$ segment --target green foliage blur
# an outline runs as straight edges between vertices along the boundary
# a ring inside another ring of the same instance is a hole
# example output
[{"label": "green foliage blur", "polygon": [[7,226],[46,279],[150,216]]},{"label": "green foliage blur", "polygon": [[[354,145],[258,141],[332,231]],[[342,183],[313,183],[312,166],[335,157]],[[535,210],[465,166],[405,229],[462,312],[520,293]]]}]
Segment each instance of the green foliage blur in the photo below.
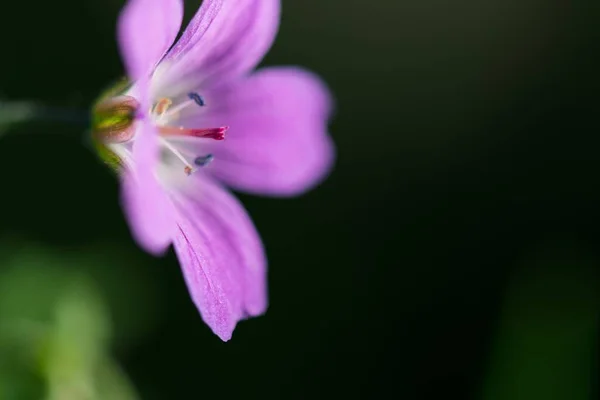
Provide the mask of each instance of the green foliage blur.
[{"label": "green foliage blur", "polygon": [[485,376],[483,400],[558,399],[586,400],[594,398],[597,369],[593,369],[597,354],[598,339],[600,335],[600,276],[597,269],[597,260],[587,252],[567,240],[544,243],[543,247],[535,249],[522,260],[520,268],[511,278],[495,333],[495,342],[491,350],[490,365]]},{"label": "green foliage blur", "polygon": [[5,241],[0,247],[2,265],[0,283],[0,399],[18,399],[37,398],[50,400],[95,399],[135,400],[137,396],[128,379],[112,356],[110,344],[113,336],[112,322],[106,301],[88,272],[90,268],[105,267],[88,251],[82,250],[77,258],[31,244],[14,243],[9,247]]}]

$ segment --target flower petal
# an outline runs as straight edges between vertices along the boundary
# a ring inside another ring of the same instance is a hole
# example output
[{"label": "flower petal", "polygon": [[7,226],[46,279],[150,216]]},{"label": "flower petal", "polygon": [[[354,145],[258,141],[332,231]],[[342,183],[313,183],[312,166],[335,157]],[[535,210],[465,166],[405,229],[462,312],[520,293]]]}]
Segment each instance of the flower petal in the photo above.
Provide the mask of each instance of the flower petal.
[{"label": "flower petal", "polygon": [[[184,126],[195,127],[229,126],[225,140],[221,142],[203,142],[198,145],[198,151],[214,154],[214,161],[204,169],[235,189],[254,193],[283,196],[300,194],[319,183],[330,171],[334,158],[334,147],[327,133],[327,123],[331,110],[331,100],[329,92],[323,83],[313,74],[297,68],[288,67],[264,69],[234,84],[203,93],[207,105],[192,115],[184,116],[181,121]],[[194,146],[193,141],[188,141],[187,146]]]},{"label": "flower petal", "polygon": [[183,15],[183,5],[181,0],[129,0],[119,17],[118,26],[118,35],[121,52],[129,76],[132,80],[136,80],[149,73],[160,60],[173,43],[180,29]]},{"label": "flower petal", "polygon": [[256,316],[265,312],[267,306],[266,281],[266,262],[260,238],[246,212],[237,200],[209,178],[198,175],[198,194],[184,193],[174,199],[179,214],[178,221],[180,232],[175,238],[174,243],[191,296],[206,323],[224,341],[229,340],[237,322],[248,316]]},{"label": "flower petal", "polygon": [[132,234],[141,247],[150,253],[156,255],[164,253],[170,244],[174,235],[176,227],[173,206],[167,194],[157,181],[155,173],[158,162],[158,150],[157,134],[154,127],[147,120],[140,120],[133,151],[133,161],[122,174],[122,205],[128,220]]},{"label": "flower petal", "polygon": [[167,55],[157,71],[157,92],[164,96],[174,97],[190,89],[209,86],[211,82],[218,82],[248,72],[256,66],[272,45],[279,25],[280,9],[280,0],[204,0],[201,7],[184,32],[181,38]]}]

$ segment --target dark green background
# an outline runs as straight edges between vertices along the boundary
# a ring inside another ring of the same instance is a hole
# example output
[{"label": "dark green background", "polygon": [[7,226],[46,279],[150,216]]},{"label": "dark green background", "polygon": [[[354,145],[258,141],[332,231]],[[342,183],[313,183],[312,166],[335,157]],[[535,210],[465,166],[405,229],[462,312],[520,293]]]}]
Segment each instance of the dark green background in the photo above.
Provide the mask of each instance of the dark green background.
[{"label": "dark green background", "polygon": [[[511,275],[532,251],[551,252],[563,246],[594,261],[599,254],[600,236],[599,136],[600,2],[589,0],[284,0],[281,33],[263,65],[299,64],[321,74],[335,93],[337,108],[330,130],[339,152],[335,171],[321,187],[302,197],[288,200],[241,196],[262,235],[270,262],[270,308],[266,316],[239,324],[230,343],[223,343],[203,324],[190,300],[173,253],[159,260],[139,251],[130,237],[119,207],[117,182],[82,144],[83,128],[53,124],[22,125],[0,145],[1,192],[0,229],[4,235],[18,234],[68,252],[93,242],[114,242],[129,249],[132,264],[142,264],[145,276],[156,288],[155,327],[135,343],[114,350],[145,399],[221,398],[268,399],[355,398],[476,398],[485,374],[502,303]],[[56,106],[86,108],[104,87],[123,74],[114,34],[121,0],[4,1],[0,13],[0,92],[5,99],[34,99]],[[199,1],[188,1],[188,19]]]}]

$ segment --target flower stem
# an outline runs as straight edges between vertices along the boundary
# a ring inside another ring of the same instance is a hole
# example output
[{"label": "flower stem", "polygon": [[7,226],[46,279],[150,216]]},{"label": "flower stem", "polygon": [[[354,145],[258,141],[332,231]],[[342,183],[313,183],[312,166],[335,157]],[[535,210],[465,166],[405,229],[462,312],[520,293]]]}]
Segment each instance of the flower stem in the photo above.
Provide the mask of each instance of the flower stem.
[{"label": "flower stem", "polygon": [[19,124],[27,122],[45,122],[71,124],[88,126],[90,122],[90,118],[87,113],[76,110],[63,109],[44,106],[34,102],[26,101],[20,101],[8,102],[0,99],[0,135],[13,126]]}]

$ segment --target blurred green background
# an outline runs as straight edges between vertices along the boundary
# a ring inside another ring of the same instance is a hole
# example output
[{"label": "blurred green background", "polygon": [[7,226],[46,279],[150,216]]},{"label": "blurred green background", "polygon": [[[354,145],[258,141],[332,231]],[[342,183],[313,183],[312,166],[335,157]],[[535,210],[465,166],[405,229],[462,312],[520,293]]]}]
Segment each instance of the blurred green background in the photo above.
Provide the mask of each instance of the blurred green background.
[{"label": "blurred green background", "polygon": [[[598,343],[600,226],[599,139],[600,2],[593,0],[284,0],[281,33],[263,65],[300,64],[323,76],[336,96],[337,110],[330,128],[339,153],[335,171],[319,188],[300,198],[281,200],[240,195],[263,238],[270,262],[270,308],[266,316],[240,323],[231,342],[223,343],[204,325],[190,300],[173,252],[161,260],[142,253],[131,239],[119,207],[117,181],[83,144],[83,128],[58,124],[28,124],[15,127],[1,142],[0,287],[23,288],[10,296],[0,293],[0,322],[11,327],[16,313],[61,331],[61,296],[90,312],[71,311],[75,321],[65,333],[77,361],[97,355],[97,371],[113,371],[108,385],[102,372],[72,379],[129,389],[144,399],[242,398],[247,399],[380,398],[551,399],[580,400],[598,398]],[[34,100],[60,107],[87,108],[101,90],[123,74],[115,39],[115,22],[123,0],[4,1],[0,18],[0,95],[7,100]],[[0,351],[0,382],[11,382],[0,399],[41,398],[57,379],[48,370],[64,371],[64,364],[25,362],[24,370],[36,372],[24,379],[13,358],[19,347],[10,337]],[[65,290],[46,298],[45,289],[81,280],[85,301]],[[46,306],[45,317],[25,313],[22,297]],[[188,20],[201,1],[186,0]],[[99,337],[94,323],[104,323],[107,335]],[[32,271],[15,279],[13,271]]]}]

